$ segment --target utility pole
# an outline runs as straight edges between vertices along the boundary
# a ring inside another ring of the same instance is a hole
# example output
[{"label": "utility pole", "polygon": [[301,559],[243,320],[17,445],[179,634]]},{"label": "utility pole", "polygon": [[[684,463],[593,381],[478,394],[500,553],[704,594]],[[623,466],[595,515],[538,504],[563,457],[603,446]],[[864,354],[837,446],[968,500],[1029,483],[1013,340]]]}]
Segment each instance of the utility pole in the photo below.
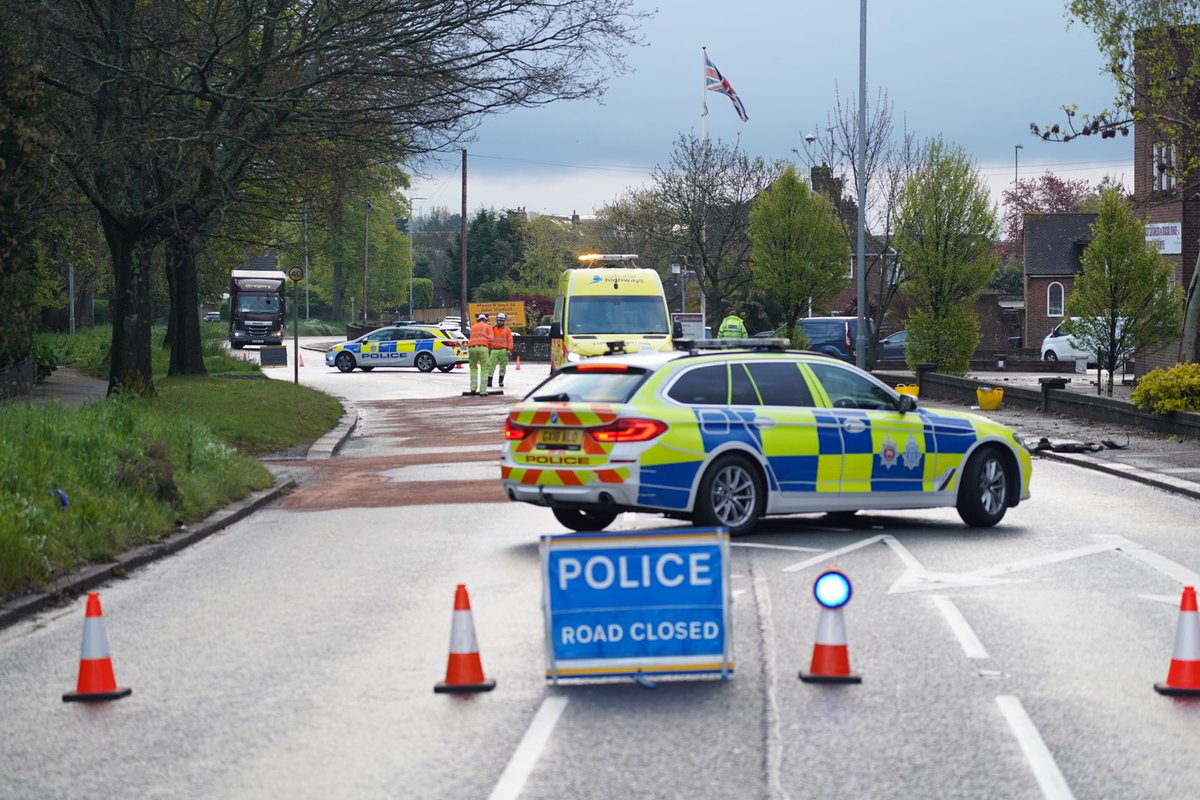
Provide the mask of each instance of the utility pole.
[{"label": "utility pole", "polygon": [[867,367],[866,294],[865,228],[866,178],[866,88],[867,0],[860,0],[860,48],[858,114],[857,168],[858,178],[857,197],[858,203],[857,228],[856,286],[857,310],[856,366],[863,370]]},{"label": "utility pole", "polygon": [[303,221],[304,266],[305,294],[305,314],[306,320],[310,319],[309,306],[310,301],[309,282],[309,263],[308,240],[308,201],[305,197],[305,203]]},{"label": "utility pole", "polygon": [[373,209],[369,196],[365,198],[364,217],[364,239],[363,262],[363,290],[362,317],[363,325],[367,325],[368,309],[368,242],[369,212]]}]

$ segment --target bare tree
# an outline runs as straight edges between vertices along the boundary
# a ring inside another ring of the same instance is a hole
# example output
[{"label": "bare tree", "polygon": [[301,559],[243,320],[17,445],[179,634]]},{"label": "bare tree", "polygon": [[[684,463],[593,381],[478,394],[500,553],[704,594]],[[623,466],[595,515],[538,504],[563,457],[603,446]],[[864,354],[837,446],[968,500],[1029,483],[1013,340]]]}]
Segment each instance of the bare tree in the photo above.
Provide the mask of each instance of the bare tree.
[{"label": "bare tree", "polygon": [[[903,275],[903,254],[896,254],[897,212],[906,184],[925,161],[929,145],[904,126],[897,132],[894,120],[894,109],[886,90],[879,90],[874,103],[869,102],[865,122],[865,168],[861,177],[867,186],[865,216],[868,226],[866,285],[876,301],[866,309],[874,321],[869,342],[868,361],[873,364],[884,322],[899,291]],[[823,191],[835,205],[843,233],[852,249],[857,245],[857,201],[846,192],[854,190],[860,180],[857,150],[859,131],[856,96],[843,99],[835,86],[835,106],[828,114],[823,136],[815,135],[803,150],[794,150],[810,165],[828,168],[828,179],[823,187],[814,183],[814,190]]]},{"label": "bare tree", "polygon": [[644,191],[634,191],[602,212],[610,236],[616,233],[664,259],[674,254],[686,255],[689,268],[695,271],[708,319],[717,319],[747,300],[752,284],[749,262],[752,247],[747,235],[750,210],[756,197],[780,175],[784,164],[748,156],[735,145],[707,141],[686,133],[677,138],[667,166],[658,165],[652,173],[652,187]]},{"label": "bare tree", "polygon": [[[632,0],[482,0],[478,2],[381,0],[357,3],[302,3],[273,0],[240,3],[118,0],[37,1],[24,4],[30,59],[40,62],[42,81],[56,91],[56,156],[98,211],[112,257],[114,272],[114,331],[109,391],[153,392],[150,358],[150,249],[167,236],[178,238],[182,254],[211,231],[210,219],[237,201],[246,174],[280,148],[309,153],[331,142],[356,142],[370,149],[377,163],[394,163],[461,142],[486,114],[501,110],[600,95],[609,76],[625,70],[620,48],[634,41],[634,26],[643,15],[632,10]],[[183,265],[176,274],[177,304],[194,302],[194,284]],[[198,339],[198,321],[183,312],[175,335]]]}]

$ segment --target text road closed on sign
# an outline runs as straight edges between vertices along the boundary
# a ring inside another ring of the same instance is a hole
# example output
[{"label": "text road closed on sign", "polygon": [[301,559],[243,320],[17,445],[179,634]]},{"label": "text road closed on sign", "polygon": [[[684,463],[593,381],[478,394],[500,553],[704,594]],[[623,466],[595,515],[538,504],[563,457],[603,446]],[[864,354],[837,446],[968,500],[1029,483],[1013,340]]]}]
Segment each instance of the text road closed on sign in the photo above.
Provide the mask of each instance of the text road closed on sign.
[{"label": "text road closed on sign", "polygon": [[691,529],[644,532],[584,533],[542,537],[543,594],[547,643],[547,677],[551,679],[674,673],[717,673],[725,676],[733,671],[728,564],[728,533],[723,529]]}]

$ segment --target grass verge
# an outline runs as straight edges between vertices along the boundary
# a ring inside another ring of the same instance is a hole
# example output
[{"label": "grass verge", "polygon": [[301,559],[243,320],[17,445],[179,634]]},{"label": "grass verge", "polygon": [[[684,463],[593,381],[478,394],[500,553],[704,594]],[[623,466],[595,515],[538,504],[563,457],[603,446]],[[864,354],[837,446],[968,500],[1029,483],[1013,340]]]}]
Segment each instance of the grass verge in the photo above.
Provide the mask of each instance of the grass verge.
[{"label": "grass verge", "polygon": [[[254,456],[312,443],[336,424],[342,409],[333,397],[302,386],[263,377],[257,365],[226,356],[218,333],[204,343],[208,376],[166,376],[166,353],[155,347],[156,398],[115,397],[81,408],[13,402],[0,405],[0,601],[45,587],[52,580],[89,562],[107,560],[135,546],[162,539],[183,524],[200,519],[226,504],[272,484],[273,476]],[[112,331],[101,329],[66,337],[42,337],[55,351],[59,362],[105,378],[103,360]]]}]

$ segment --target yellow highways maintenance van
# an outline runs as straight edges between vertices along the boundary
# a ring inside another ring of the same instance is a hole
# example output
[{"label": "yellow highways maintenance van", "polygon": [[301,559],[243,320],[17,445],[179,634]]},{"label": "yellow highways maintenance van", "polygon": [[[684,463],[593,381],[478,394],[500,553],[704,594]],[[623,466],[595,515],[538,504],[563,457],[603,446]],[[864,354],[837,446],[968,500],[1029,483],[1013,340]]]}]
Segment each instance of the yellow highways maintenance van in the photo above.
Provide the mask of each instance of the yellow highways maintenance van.
[{"label": "yellow highways maintenance van", "polygon": [[900,393],[853,365],[815,353],[786,351],[786,340],[734,339],[695,342],[692,352],[644,353],[596,358],[565,365],[509,410],[500,473],[509,499],[550,507],[561,524],[576,530],[601,530],[624,511],[652,511],[745,534],[765,515],[816,512],[853,515],[856,511],[953,507],[970,527],[993,526],[1030,493],[1031,457],[1012,429],[974,413],[919,407],[916,397]]},{"label": "yellow highways maintenance van", "polygon": [[592,254],[580,256],[581,267],[564,271],[559,281],[550,333],[551,368],[556,370],[565,363],[573,363],[587,357],[615,352],[670,351],[673,347],[670,321],[665,296],[659,275],[652,269],[636,268],[637,256],[629,254]]}]

